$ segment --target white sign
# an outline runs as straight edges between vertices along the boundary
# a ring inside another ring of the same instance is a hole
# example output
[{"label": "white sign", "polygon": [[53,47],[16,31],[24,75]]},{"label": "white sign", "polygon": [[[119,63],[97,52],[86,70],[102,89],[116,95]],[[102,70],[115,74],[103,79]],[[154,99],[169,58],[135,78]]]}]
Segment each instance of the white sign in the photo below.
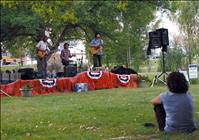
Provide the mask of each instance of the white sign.
[{"label": "white sign", "polygon": [[191,79],[198,78],[197,65],[198,64],[189,64],[189,78]]}]

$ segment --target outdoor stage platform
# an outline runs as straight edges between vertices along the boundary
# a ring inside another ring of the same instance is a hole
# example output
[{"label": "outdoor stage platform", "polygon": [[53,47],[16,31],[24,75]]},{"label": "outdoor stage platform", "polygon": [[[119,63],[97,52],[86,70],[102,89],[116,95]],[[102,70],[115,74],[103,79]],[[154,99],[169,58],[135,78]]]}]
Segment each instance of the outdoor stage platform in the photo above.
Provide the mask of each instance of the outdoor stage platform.
[{"label": "outdoor stage platform", "polygon": [[[76,76],[72,77],[57,78],[45,79],[23,80],[18,80],[12,83],[5,85],[0,85],[2,91],[6,93],[11,96],[21,96],[20,89],[23,85],[30,83],[33,85],[32,94],[32,95],[57,93],[62,92],[66,92],[70,93],[74,91],[75,91],[75,84],[80,83],[87,83],[88,85],[88,90],[106,89],[123,87],[136,88],[137,84],[135,80],[135,75],[131,74],[132,75],[120,75],[109,72],[104,71],[92,71],[94,72],[89,71],[85,71],[85,72],[78,73]],[[6,95],[1,93],[1,96],[6,96]]]}]

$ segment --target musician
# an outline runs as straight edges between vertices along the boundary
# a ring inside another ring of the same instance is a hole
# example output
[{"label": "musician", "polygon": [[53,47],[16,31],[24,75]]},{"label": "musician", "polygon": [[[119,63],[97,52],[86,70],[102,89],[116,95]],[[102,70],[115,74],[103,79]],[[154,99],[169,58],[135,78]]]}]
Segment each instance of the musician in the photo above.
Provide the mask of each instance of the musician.
[{"label": "musician", "polygon": [[102,65],[102,53],[103,55],[102,50],[104,46],[104,43],[102,39],[100,38],[100,34],[99,33],[95,33],[95,37],[90,43],[90,47],[98,47],[97,51],[94,55],[93,53],[93,61],[94,67],[101,67]]},{"label": "musician", "polygon": [[41,39],[36,46],[37,58],[37,67],[38,73],[40,78],[46,78],[47,76],[47,56],[50,51],[50,50],[47,43],[48,37],[45,35],[43,35]]},{"label": "musician", "polygon": [[67,48],[69,48],[69,44],[67,43],[65,43],[64,46],[64,48],[61,52],[60,57],[62,61],[62,63],[64,66],[68,66],[70,61],[69,58],[74,57],[72,56],[76,56],[71,54],[69,49]]}]

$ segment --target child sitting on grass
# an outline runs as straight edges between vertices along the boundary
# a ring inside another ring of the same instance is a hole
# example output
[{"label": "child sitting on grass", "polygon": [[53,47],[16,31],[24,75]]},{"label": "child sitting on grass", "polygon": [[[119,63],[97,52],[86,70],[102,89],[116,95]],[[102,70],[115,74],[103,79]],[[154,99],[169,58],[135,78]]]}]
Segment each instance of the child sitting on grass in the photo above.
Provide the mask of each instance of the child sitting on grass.
[{"label": "child sitting on grass", "polygon": [[173,72],[168,76],[167,81],[167,86],[169,90],[160,94],[159,96],[155,97],[150,102],[154,105],[154,109],[156,117],[159,127],[160,131],[172,132],[176,131],[185,132],[191,132],[195,130],[195,124],[193,116],[194,109],[193,100],[191,95],[188,91],[189,86],[183,74],[178,72]]}]

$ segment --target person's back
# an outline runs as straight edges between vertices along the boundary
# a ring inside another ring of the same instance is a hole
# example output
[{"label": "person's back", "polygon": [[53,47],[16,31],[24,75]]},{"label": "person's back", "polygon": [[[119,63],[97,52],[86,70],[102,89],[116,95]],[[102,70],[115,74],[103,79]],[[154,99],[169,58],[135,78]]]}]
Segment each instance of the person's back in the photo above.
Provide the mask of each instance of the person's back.
[{"label": "person's back", "polygon": [[[161,93],[159,96],[154,97],[151,101],[151,102],[155,107],[155,111],[160,131],[164,131],[171,132],[176,131],[187,132],[191,132],[196,129],[195,128],[195,124],[193,115],[194,111],[194,107],[193,100],[191,95],[188,91],[189,87],[188,83],[185,78],[183,74],[178,72],[174,72],[170,73],[167,79],[167,86],[169,90],[169,91]],[[156,112],[158,105],[159,105],[163,105],[163,109],[157,109],[160,111]],[[165,114],[166,112],[166,117],[165,115],[161,116],[161,114]]]},{"label": "person's back", "polygon": [[193,101],[190,93],[185,93],[179,94],[168,91],[169,92],[161,93],[160,95],[160,99],[162,104],[163,104],[166,114],[166,119],[164,131],[190,131],[194,129],[195,127],[193,119],[193,111],[194,113]]}]

